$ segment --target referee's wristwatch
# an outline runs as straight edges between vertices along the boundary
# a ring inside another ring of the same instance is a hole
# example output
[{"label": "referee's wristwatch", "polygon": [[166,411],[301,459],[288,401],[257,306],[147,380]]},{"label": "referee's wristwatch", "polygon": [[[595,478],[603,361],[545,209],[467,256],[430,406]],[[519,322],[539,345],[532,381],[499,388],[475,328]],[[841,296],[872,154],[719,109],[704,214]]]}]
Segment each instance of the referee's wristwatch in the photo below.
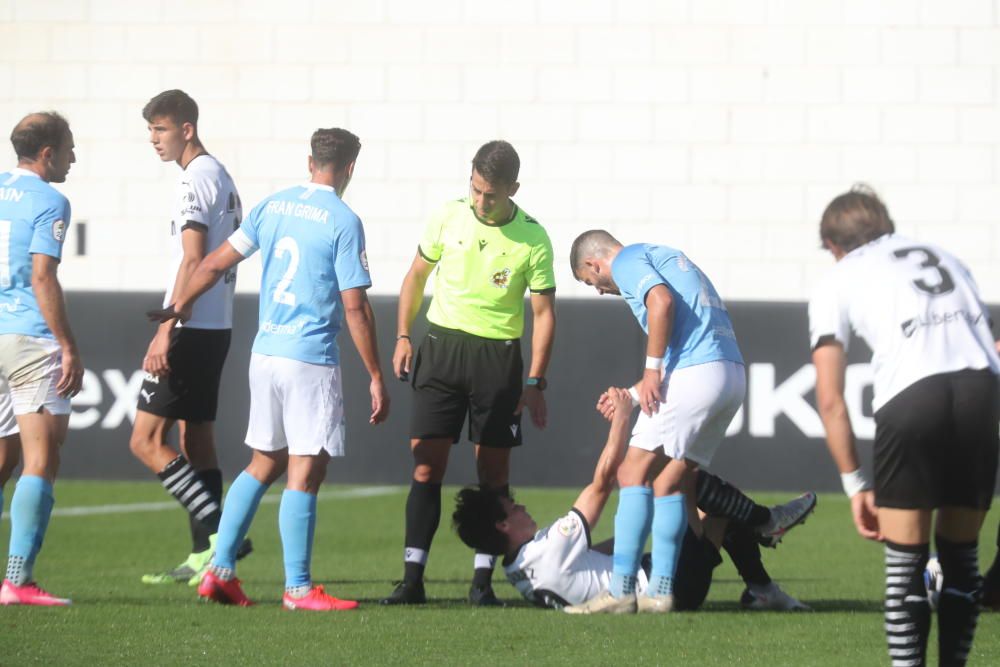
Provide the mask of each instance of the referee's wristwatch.
[{"label": "referee's wristwatch", "polygon": [[544,391],[547,387],[547,380],[543,377],[528,377],[525,384],[530,387],[535,387],[540,391]]}]

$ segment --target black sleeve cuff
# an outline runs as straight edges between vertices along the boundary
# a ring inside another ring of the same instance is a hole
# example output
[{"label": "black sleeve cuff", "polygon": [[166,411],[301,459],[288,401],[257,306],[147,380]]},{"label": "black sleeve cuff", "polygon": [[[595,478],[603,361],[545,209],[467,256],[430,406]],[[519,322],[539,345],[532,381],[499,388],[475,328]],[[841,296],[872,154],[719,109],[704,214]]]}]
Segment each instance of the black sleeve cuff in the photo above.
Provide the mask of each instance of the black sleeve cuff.
[{"label": "black sleeve cuff", "polygon": [[586,535],[587,540],[588,548],[592,546],[591,533],[591,529],[588,522],[584,516],[577,508],[573,507],[571,511],[576,514],[579,518],[584,528]]},{"label": "black sleeve cuff", "polygon": [[550,295],[555,294],[556,290],[556,287],[552,287],[539,290],[530,290],[531,294]]},{"label": "black sleeve cuff", "polygon": [[439,261],[432,259],[425,254],[420,246],[418,244],[418,252],[422,259],[431,264],[435,264]]},{"label": "black sleeve cuff", "polygon": [[208,226],[202,223],[188,220],[184,224],[181,228],[182,232],[188,229],[192,229],[196,231],[204,233],[208,231]]}]

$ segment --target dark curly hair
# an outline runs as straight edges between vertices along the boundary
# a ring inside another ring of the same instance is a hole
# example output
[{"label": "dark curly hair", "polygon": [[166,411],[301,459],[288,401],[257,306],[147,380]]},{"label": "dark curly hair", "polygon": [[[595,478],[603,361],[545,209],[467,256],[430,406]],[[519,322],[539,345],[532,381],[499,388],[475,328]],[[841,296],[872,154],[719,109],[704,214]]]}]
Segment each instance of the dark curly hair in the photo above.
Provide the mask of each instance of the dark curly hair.
[{"label": "dark curly hair", "polygon": [[506,519],[507,515],[501,501],[503,495],[498,491],[481,486],[467,486],[459,491],[456,497],[456,506],[452,518],[453,528],[465,544],[478,552],[494,555],[504,554],[508,547],[508,540],[506,535],[497,529],[496,524]]}]

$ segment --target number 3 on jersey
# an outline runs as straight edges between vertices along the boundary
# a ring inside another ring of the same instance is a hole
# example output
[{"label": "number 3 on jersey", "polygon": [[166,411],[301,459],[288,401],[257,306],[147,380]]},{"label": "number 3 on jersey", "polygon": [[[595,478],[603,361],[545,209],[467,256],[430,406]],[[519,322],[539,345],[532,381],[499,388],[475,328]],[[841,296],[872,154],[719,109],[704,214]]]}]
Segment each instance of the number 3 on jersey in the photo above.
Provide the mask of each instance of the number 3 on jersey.
[{"label": "number 3 on jersey", "polygon": [[292,292],[288,291],[291,285],[298,268],[300,255],[298,246],[295,240],[291,237],[286,236],[279,239],[274,248],[274,257],[281,260],[286,254],[290,257],[287,269],[275,288],[272,299],[277,303],[289,306],[296,306],[296,295]]},{"label": "number 3 on jersey", "polygon": [[937,296],[949,293],[954,289],[955,284],[949,271],[940,265],[940,258],[928,248],[916,246],[896,250],[893,254],[897,260],[903,260],[914,254],[922,256],[922,260],[918,265],[925,277],[930,277],[926,272],[933,272],[936,276],[936,280],[929,282],[922,277],[911,282],[916,289],[932,296]]}]

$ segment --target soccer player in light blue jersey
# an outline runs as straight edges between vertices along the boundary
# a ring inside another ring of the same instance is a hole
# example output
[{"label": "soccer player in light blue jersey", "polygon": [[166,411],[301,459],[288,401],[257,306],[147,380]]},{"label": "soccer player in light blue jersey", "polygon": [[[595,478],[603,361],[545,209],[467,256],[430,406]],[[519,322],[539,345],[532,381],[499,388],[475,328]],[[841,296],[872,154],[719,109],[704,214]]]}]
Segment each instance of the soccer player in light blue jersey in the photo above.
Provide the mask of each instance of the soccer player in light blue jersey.
[{"label": "soccer player in light blue jersey", "polygon": [[380,423],[388,417],[389,401],[379,364],[373,312],[365,293],[371,284],[361,220],[341,199],[352,177],[361,142],[354,134],[340,128],[315,131],[309,165],[311,182],[279,192],[259,203],[229,240],[201,261],[180,298],[169,308],[149,314],[156,319],[189,318],[195,300],[236,264],[261,249],[263,268],[260,293],[259,328],[252,349],[250,366],[251,408],[246,443],[254,450],[251,462],[233,484],[226,496],[213,563],[198,588],[199,596],[226,604],[251,605],[235,576],[236,554],[266,489],[288,469],[288,477],[278,516],[283,546],[286,581],[283,603],[286,608],[323,611],[353,609],[358,603],[333,597],[312,583],[309,568],[316,515],[316,497],[330,457],[344,454],[344,413],[337,336],[344,318],[371,380],[371,425]]},{"label": "soccer player in light blue jersey", "polygon": [[[719,296],[709,279],[680,250],[652,244],[623,245],[606,231],[594,229],[579,236],[572,246],[570,262],[576,278],[603,293],[622,295],[648,336],[644,375],[630,390],[641,411],[617,478],[621,489],[616,517],[613,573],[609,590],[584,603],[566,609],[572,613],[670,612],[673,607],[673,582],[681,545],[689,521],[698,536],[701,526],[696,511],[695,470],[709,464],[745,394],[745,370],[730,319]],[[652,572],[645,595],[635,596],[636,576],[642,549],[649,534],[653,533]],[[614,407],[605,394],[598,406],[607,417]]]},{"label": "soccer player in light blue jersey", "polygon": [[9,396],[22,438],[24,468],[10,503],[11,533],[6,575],[0,590],[0,605],[66,606],[71,601],[48,594],[33,581],[33,567],[44,538],[54,502],[53,487],[59,464],[59,449],[67,433],[71,397],[80,390],[84,368],[67,317],[57,271],[70,218],[70,202],[49,183],[63,183],[75,158],[73,136],[66,119],[53,112],[29,114],[14,129],[10,137],[18,159],[18,167],[0,175],[0,391]]}]

